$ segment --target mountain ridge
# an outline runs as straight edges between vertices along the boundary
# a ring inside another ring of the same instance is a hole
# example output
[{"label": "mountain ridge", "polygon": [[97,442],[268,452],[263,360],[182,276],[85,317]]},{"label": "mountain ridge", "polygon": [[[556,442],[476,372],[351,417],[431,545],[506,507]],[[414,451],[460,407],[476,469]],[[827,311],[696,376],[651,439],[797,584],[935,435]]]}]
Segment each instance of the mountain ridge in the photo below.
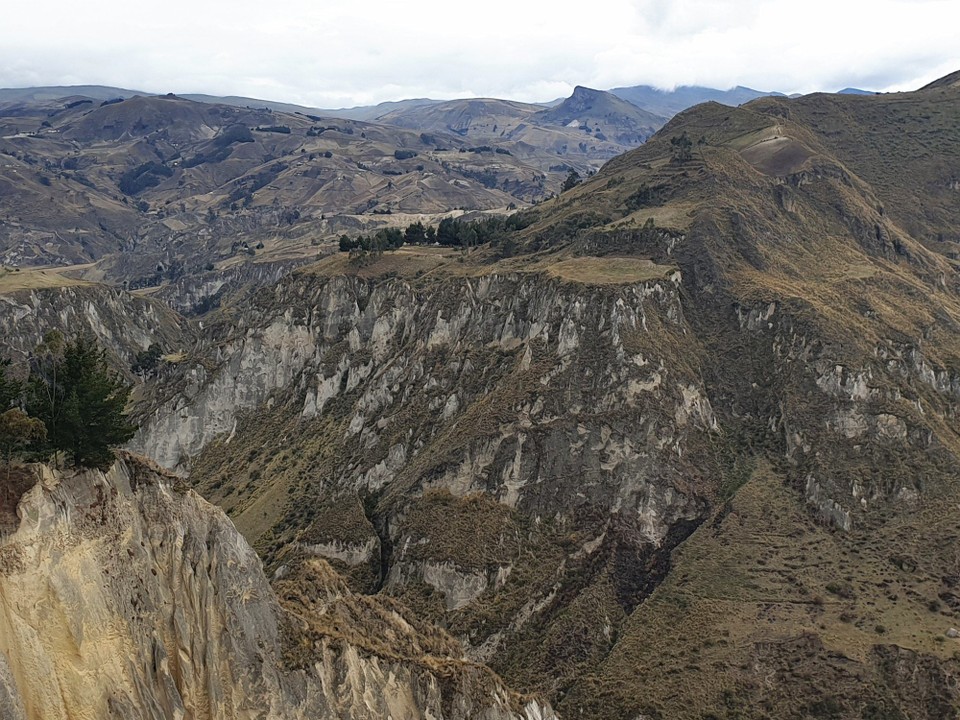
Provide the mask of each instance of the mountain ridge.
[{"label": "mountain ridge", "polygon": [[[960,618],[956,515],[960,458],[960,206],[960,87],[949,77],[913,93],[756,98],[740,107],[705,102],[675,116],[641,146],[607,161],[595,176],[523,212],[523,224],[475,248],[405,246],[393,252],[335,253],[233,296],[192,324],[196,339],[138,386],[136,448],[189,478],[192,488],[223,508],[272,572],[282,575],[290,558],[322,558],[353,594],[399,607],[455,638],[470,661],[491,668],[513,689],[547,696],[563,717],[730,719],[837,717],[939,720],[958,712],[956,631]],[[0,307],[0,327],[14,328],[31,302],[49,309],[38,325],[68,326],[109,313],[142,329],[153,301],[126,304],[124,291],[80,286],[16,291]],[[89,323],[94,333],[110,336],[112,322]],[[178,338],[173,317],[164,342]]]},{"label": "mountain ridge", "polygon": [[[393,111],[440,103],[464,101],[484,98],[455,98],[448,101],[428,98],[412,98],[344,108],[324,108],[268,99],[228,95],[219,96],[207,93],[174,93],[181,97],[201,102],[251,108],[267,108],[278,111],[371,122]],[[681,86],[672,90],[663,90],[647,85],[615,87],[607,91],[630,102],[631,95],[641,103],[636,106],[655,115],[668,117],[699,102],[727,98],[726,104],[736,105],[761,96],[782,94],[774,92],[763,92],[740,86],[725,90],[694,86]],[[75,86],[41,86],[17,88],[0,88],[0,102],[52,100],[70,96],[88,96],[99,101],[111,100],[118,97],[159,96],[163,94],[99,85],[79,85]],[[524,104],[551,107],[562,102],[564,97],[549,102]]]},{"label": "mountain ridge", "polygon": [[[921,209],[911,177],[949,178],[950,166],[912,149],[917,136],[897,129],[913,122],[955,159],[957,91],[949,88],[890,96],[831,96],[758,99],[739,109],[708,102],[677,116],[646,144],[609,162],[596,176],[537,208],[512,258],[492,247],[461,261],[415,247],[358,267],[342,256],[308,267],[244,305],[243,321],[281,333],[280,349],[236,340],[237,312],[219,318],[220,363],[201,395],[167,398],[156,418],[185,418],[210,432],[200,448],[163,419],[146,427],[138,442],[171,464],[191,456],[194,480],[228,509],[268,559],[296,537],[336,560],[357,587],[380,588],[470,641],[470,650],[519,688],[548,692],[566,717],[692,717],[712,713],[780,716],[823,701],[843,716],[880,706],[932,720],[957,700],[949,689],[953,647],[938,639],[955,620],[948,550],[930,550],[953,508],[960,441],[954,422],[960,398],[960,282],[949,235],[959,212],[947,184]],[[914,667],[938,700],[929,706],[906,680]],[[279,456],[259,449],[264,431],[291,443]],[[269,377],[231,374],[230,366],[277,368]],[[894,550],[911,534],[925,538],[915,551]],[[857,680],[828,658],[848,656]],[[761,538],[744,553],[740,528]],[[778,677],[778,695],[765,692],[764,675]],[[876,137],[877,150],[856,151],[863,137]],[[271,413],[243,414],[274,397]],[[485,532],[482,552],[462,540]],[[663,645],[681,626],[699,629]],[[788,669],[800,657],[811,658],[801,673]],[[276,501],[293,493],[285,512],[276,512]],[[739,670],[716,674],[713,663]]]}]

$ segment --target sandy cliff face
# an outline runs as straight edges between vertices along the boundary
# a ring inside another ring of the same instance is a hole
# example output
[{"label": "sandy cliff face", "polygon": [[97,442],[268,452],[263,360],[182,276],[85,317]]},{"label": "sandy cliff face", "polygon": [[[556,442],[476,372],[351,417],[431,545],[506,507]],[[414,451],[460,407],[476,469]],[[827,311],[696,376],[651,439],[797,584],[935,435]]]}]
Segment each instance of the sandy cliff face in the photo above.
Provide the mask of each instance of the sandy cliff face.
[{"label": "sandy cliff face", "polygon": [[528,718],[553,718],[550,708],[513,696],[485,669],[460,661],[457,643],[425,625],[408,623],[395,609],[352,596],[327,565],[318,560],[288,563],[277,586],[283,600],[278,600],[262,571],[260,561],[223,513],[170,477],[132,457],[124,457],[105,474],[95,470],[66,476],[37,466],[38,483],[20,500],[18,529],[0,540],[0,709],[5,719],[167,718]]}]

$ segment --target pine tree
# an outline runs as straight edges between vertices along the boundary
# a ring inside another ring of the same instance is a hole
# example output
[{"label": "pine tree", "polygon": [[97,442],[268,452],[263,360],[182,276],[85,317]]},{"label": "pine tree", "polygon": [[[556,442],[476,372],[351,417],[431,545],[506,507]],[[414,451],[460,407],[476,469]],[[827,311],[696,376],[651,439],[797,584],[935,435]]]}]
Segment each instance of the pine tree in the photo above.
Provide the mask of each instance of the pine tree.
[{"label": "pine tree", "polygon": [[408,225],[404,233],[404,242],[407,244],[421,244],[426,241],[426,229],[422,222],[418,221],[409,225]]},{"label": "pine tree", "polygon": [[114,459],[113,448],[131,439],[137,429],[123,413],[131,388],[109,369],[104,352],[93,341],[81,336],[64,344],[61,337],[49,336],[36,354],[28,383],[27,408],[29,414],[42,419],[47,431],[47,449],[69,454],[74,465],[107,469]]},{"label": "pine tree", "polygon": [[571,169],[561,188],[561,192],[565,192],[572,189],[581,183],[581,177],[577,171],[573,169]]}]

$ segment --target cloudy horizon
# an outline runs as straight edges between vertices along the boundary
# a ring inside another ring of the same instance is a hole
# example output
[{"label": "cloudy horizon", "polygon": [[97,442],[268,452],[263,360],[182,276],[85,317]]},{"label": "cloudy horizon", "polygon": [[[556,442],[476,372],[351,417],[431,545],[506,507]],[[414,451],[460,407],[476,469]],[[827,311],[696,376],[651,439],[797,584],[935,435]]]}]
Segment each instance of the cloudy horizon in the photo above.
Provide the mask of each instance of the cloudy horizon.
[{"label": "cloudy horizon", "polygon": [[960,68],[960,55],[955,38],[960,9],[953,0],[881,0],[870,2],[813,0],[799,7],[772,0],[654,0],[535,4],[490,0],[482,6],[456,5],[430,0],[403,3],[330,1],[322,4],[293,0],[274,6],[252,0],[205,2],[170,0],[162,11],[133,13],[117,0],[96,0],[83,4],[49,0],[41,15],[24,5],[6,9],[0,33],[0,87],[63,85],[107,85],[142,91],[236,95],[324,108],[338,108],[411,98],[495,97],[537,103],[569,95],[575,84],[604,89],[643,84],[668,89],[681,85],[701,85],[724,89],[740,84],[764,91],[796,92],[835,91],[848,86],[880,91],[910,90]]}]

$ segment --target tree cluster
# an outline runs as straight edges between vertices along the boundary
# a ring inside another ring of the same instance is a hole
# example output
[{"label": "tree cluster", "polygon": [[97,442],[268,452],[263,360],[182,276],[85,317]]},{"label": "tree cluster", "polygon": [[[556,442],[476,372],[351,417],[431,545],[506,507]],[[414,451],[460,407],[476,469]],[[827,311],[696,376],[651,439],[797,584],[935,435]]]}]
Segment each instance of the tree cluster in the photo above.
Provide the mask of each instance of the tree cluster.
[{"label": "tree cluster", "polygon": [[135,195],[150,187],[158,185],[165,178],[173,176],[173,170],[160,163],[151,161],[142,164],[122,174],[118,183],[119,188],[126,196]]},{"label": "tree cluster", "polygon": [[151,343],[147,350],[140,351],[131,367],[131,371],[139,375],[145,375],[150,373],[156,369],[159,364],[163,354],[160,346],[156,343]]},{"label": "tree cluster", "polygon": [[692,148],[693,144],[685,131],[679,136],[675,136],[670,138],[671,150],[671,160],[678,163],[686,162],[692,159]]},{"label": "tree cluster", "polygon": [[437,227],[425,226],[420,220],[403,228],[384,228],[371,235],[352,237],[345,234],[338,239],[340,252],[379,252],[399,249],[404,245],[429,245],[438,244],[442,246],[468,248],[486,244],[515,247],[512,235],[530,225],[534,218],[529,213],[517,212],[505,218],[495,217],[472,221],[444,217]]},{"label": "tree cluster", "polygon": [[106,468],[114,461],[114,448],[130,440],[137,429],[124,413],[131,389],[108,365],[105,351],[83,335],[67,341],[59,332],[53,331],[47,335],[31,356],[29,375],[24,383],[10,376],[10,360],[0,361],[0,451],[7,466],[17,455],[43,459],[64,457],[76,466]]},{"label": "tree cluster", "polygon": [[561,187],[561,192],[565,192],[572,189],[581,183],[581,175],[574,169],[570,169],[567,177]]}]

